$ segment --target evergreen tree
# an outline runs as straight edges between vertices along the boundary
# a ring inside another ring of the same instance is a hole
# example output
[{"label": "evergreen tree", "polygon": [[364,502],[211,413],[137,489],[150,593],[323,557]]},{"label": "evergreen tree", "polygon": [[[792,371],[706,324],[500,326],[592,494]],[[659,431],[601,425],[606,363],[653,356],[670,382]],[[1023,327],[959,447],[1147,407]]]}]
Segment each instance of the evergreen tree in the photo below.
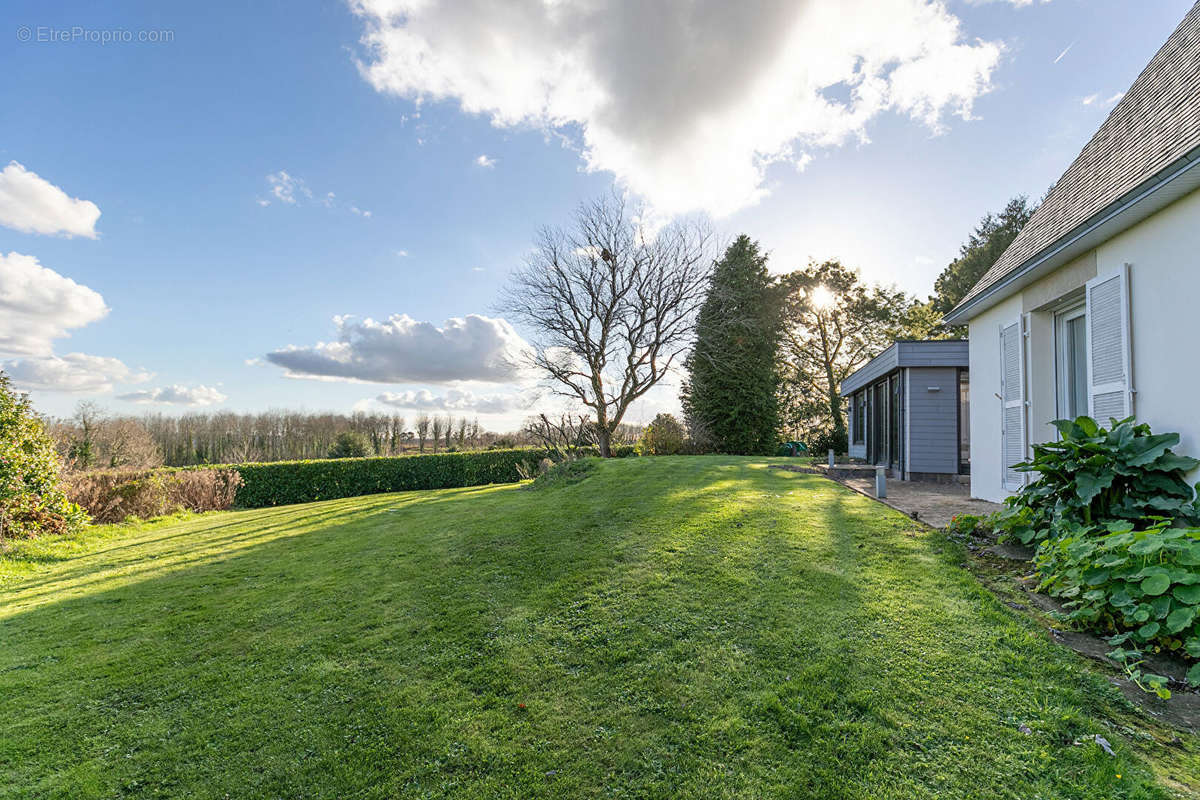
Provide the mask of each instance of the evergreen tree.
[{"label": "evergreen tree", "polygon": [[732,243],[715,266],[706,298],[698,316],[695,346],[684,364],[689,374],[683,386],[681,399],[692,440],[701,448],[736,454],[759,454],[772,452],[778,441],[778,383],[777,353],[781,332],[781,292],[767,271],[767,256],[760,252],[758,244],[743,234]]},{"label": "evergreen tree", "polygon": [[935,281],[934,294],[930,299],[930,305],[933,311],[940,315],[948,313],[967,293],[996,261],[1016,237],[1037,208],[1037,204],[1030,204],[1026,196],[1013,197],[999,213],[989,213],[978,224],[961,247],[959,256],[946,267]]}]

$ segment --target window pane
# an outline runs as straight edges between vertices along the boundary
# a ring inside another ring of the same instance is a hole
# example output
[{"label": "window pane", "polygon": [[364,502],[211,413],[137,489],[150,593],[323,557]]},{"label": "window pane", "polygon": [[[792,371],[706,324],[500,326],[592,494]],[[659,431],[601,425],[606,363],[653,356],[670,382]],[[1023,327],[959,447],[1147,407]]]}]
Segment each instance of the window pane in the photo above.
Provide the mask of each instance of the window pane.
[{"label": "window pane", "polygon": [[1080,316],[1067,321],[1069,392],[1069,413],[1071,418],[1087,414],[1086,355],[1086,317]]}]

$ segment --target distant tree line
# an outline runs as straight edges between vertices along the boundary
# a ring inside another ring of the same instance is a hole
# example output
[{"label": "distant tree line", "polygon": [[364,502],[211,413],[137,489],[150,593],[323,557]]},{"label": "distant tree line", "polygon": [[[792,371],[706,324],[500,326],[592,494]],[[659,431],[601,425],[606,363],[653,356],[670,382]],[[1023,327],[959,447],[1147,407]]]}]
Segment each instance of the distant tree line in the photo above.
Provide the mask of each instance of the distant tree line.
[{"label": "distant tree line", "polygon": [[504,435],[484,430],[476,419],[446,415],[418,414],[411,429],[403,415],[361,412],[345,414],[275,410],[259,413],[189,413],[177,416],[154,413],[138,416],[111,415],[94,402],[79,403],[72,418],[47,420],[47,426],[66,465],[76,469],[168,466],[310,459],[351,456],[390,456],[411,453],[480,449],[498,446],[514,446],[528,440],[521,433]]}]

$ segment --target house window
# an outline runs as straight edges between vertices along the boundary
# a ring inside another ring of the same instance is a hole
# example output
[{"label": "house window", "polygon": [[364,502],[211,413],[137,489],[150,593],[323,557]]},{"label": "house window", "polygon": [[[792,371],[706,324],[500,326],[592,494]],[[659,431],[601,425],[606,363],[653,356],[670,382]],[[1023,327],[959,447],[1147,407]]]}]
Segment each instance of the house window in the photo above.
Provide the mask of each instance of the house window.
[{"label": "house window", "polygon": [[866,413],[866,397],[865,392],[858,392],[854,397],[853,438],[853,444],[860,445],[865,443]]},{"label": "house window", "polygon": [[1088,413],[1086,315],[1084,306],[1080,305],[1056,315],[1056,357],[1057,413],[1060,418],[1073,419]]}]

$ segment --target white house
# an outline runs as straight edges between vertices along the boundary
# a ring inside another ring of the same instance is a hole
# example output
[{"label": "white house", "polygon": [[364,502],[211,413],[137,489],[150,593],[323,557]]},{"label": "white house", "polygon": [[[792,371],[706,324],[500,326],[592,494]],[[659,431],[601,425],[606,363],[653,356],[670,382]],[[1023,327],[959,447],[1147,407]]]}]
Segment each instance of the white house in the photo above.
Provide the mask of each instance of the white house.
[{"label": "white house", "polygon": [[1013,243],[946,319],[953,324],[969,323],[971,482],[972,496],[997,501],[1021,487],[1026,477],[1010,467],[1028,456],[1031,443],[1055,437],[1050,421],[1087,414],[1101,421],[1135,415],[1158,432],[1180,432],[1182,453],[1200,455],[1200,253],[1200,3],[1194,6],[1061,178]]}]

